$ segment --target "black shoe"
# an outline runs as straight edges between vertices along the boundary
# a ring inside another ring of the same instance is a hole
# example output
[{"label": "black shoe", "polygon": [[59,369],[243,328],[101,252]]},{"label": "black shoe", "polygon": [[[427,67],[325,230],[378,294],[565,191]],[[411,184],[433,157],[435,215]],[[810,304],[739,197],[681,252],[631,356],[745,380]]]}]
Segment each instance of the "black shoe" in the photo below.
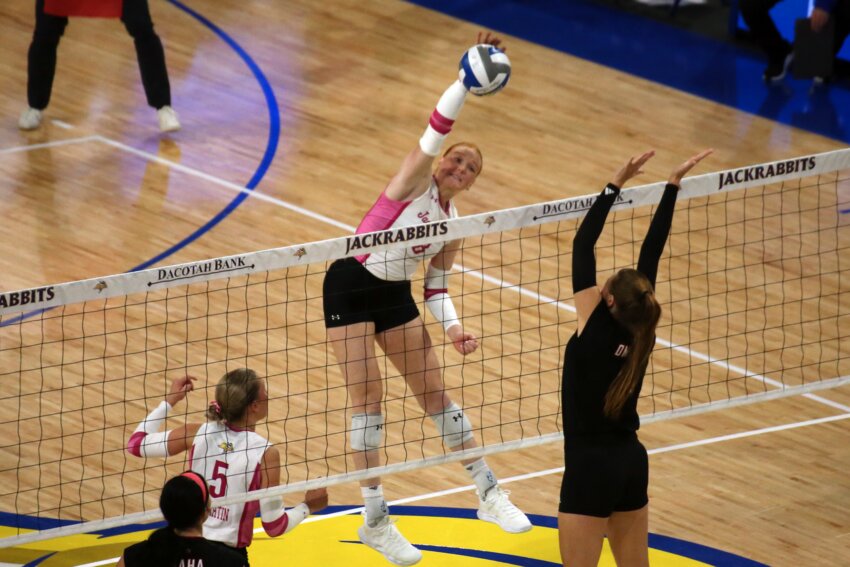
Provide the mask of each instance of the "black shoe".
[{"label": "black shoe", "polygon": [[781,81],[786,75],[790,67],[793,60],[793,53],[789,48],[788,52],[783,55],[781,59],[771,59],[767,67],[763,73],[763,81],[770,83],[775,83]]}]

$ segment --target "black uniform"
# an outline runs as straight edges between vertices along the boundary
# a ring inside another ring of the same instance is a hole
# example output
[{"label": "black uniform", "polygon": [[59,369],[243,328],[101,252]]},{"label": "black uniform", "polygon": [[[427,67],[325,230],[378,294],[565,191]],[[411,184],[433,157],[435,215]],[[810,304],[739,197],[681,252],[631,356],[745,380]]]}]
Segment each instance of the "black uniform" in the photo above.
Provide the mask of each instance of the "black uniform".
[{"label": "black uniform", "polygon": [[[645,370],[641,369],[638,384],[615,420],[605,416],[603,409],[606,392],[624,364],[632,339],[631,333],[612,316],[605,301],[600,301],[588,319],[580,335],[574,334],[566,344],[562,382],[562,416],[565,441],[565,471],[561,489],[559,512],[608,518],[614,511],[628,511],[640,509],[647,504],[648,462],[646,450],[636,436],[639,420],[636,408]],[[594,246],[602,230],[608,213],[619,193],[619,188],[609,184],[596,200],[576,233],[573,250],[573,283],[574,293],[596,285],[596,269]],[[643,273],[654,287],[658,265],[670,228],[678,188],[674,185],[667,185],[641,250],[637,269]]]},{"label": "black uniform", "polygon": [[175,535],[169,528],[163,528],[150,535],[149,539],[126,548],[123,555],[126,567],[190,567],[244,567],[248,567],[247,555],[244,550],[238,550],[230,548],[224,544],[207,540],[201,537],[183,537]]}]

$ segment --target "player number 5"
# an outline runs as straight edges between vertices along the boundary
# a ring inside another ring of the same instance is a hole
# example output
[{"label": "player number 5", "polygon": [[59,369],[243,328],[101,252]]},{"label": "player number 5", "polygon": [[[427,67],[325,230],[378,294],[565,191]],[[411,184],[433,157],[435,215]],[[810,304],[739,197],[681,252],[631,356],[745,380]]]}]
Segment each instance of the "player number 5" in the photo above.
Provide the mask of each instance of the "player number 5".
[{"label": "player number 5", "polygon": [[228,463],[221,461],[216,461],[213,470],[211,479],[209,483],[210,492],[210,496],[217,498],[224,496],[226,494],[227,486],[227,482],[226,471],[228,467]]}]

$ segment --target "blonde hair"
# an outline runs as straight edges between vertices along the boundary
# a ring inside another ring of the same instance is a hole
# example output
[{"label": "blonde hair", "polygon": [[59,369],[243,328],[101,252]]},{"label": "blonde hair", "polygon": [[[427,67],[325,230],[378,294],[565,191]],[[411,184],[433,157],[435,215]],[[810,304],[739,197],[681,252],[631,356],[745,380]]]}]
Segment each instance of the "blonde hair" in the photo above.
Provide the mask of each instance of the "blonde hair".
[{"label": "blonde hair", "polygon": [[228,372],[220,379],[216,387],[214,401],[210,403],[207,413],[208,420],[223,422],[234,422],[243,418],[249,405],[258,399],[260,388],[260,377],[251,369],[244,368]]},{"label": "blonde hair", "polygon": [[624,365],[607,390],[604,401],[604,414],[610,418],[618,418],[628,398],[633,394],[639,379],[646,368],[655,339],[655,332],[661,313],[661,308],[655,296],[652,285],[644,274],[634,269],[622,269],[613,277],[609,288],[614,300],[615,308],[612,312],[615,318],[629,330],[633,337]]}]

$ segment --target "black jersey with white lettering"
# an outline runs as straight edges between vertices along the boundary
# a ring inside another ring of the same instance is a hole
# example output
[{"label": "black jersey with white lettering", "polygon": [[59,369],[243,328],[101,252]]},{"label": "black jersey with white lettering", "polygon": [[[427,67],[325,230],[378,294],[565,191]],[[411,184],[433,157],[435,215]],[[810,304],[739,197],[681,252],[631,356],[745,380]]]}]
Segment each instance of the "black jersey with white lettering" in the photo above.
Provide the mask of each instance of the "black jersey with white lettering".
[{"label": "black jersey with white lettering", "polygon": [[574,333],[566,345],[562,381],[562,397],[563,429],[565,437],[586,436],[631,436],[640,427],[636,406],[646,368],[641,370],[635,390],[625,403],[619,417],[614,419],[605,416],[603,409],[606,392],[617,376],[626,359],[632,336],[612,315],[604,301],[600,301],[587,321],[580,336]]},{"label": "black jersey with white lettering", "polygon": [[[625,362],[633,337],[611,314],[605,301],[601,299],[585,324],[581,334],[574,334],[566,344],[562,380],[562,405],[563,427],[565,437],[595,436],[596,438],[633,436],[640,426],[636,407],[647,366],[640,369],[638,382],[617,419],[606,417],[603,410],[606,393]],[[573,292],[578,292],[597,285],[596,263],[594,247],[601,233],[611,207],[621,201],[620,188],[609,183],[596,199],[583,220],[574,238],[572,268]],[[679,186],[667,184],[641,247],[637,269],[645,275],[654,289],[660,260],[671,226]]]},{"label": "black jersey with white lettering", "polygon": [[169,528],[163,528],[153,533],[147,540],[133,545],[124,550],[124,560],[126,567],[245,567],[247,563],[244,557],[234,549],[230,549],[226,545],[216,542],[212,542],[201,537],[184,537],[175,535]]}]

